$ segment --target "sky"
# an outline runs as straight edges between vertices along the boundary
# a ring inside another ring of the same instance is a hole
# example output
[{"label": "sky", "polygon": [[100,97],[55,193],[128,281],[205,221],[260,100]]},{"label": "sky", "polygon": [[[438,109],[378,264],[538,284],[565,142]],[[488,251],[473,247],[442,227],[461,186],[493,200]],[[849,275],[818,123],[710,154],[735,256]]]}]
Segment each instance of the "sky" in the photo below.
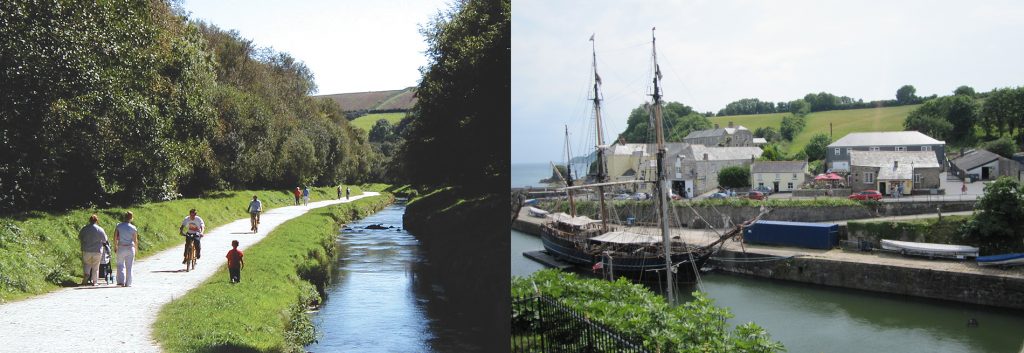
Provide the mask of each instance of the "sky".
[{"label": "sky", "polygon": [[206,21],[226,30],[237,30],[243,38],[251,39],[257,47],[270,47],[281,52],[286,52],[306,65],[314,75],[319,94],[328,94],[401,89],[417,85],[420,78],[419,68],[427,64],[424,53],[427,47],[419,30],[421,24],[426,25],[440,10],[449,8],[449,2],[444,0],[316,1],[230,0],[181,0],[181,6],[191,14],[189,18]]},{"label": "sky", "polygon": [[562,161],[565,130],[567,124],[574,156],[593,149],[592,109],[587,99],[591,84],[591,34],[595,35],[598,72],[602,79],[604,136],[609,142],[625,129],[629,112],[649,99],[651,72],[651,27],[656,27],[658,60],[663,76],[664,101],[680,101],[701,112],[718,111],[731,102],[748,97],[773,102],[795,100],[815,91],[867,100],[895,99],[896,89],[907,84],[915,86],[917,96],[948,95],[960,85],[969,85],[979,92],[1024,85],[1024,70],[1020,65],[1024,50],[1024,2],[1008,1],[969,2],[965,1],[714,1],[514,0],[512,18],[511,163]]}]

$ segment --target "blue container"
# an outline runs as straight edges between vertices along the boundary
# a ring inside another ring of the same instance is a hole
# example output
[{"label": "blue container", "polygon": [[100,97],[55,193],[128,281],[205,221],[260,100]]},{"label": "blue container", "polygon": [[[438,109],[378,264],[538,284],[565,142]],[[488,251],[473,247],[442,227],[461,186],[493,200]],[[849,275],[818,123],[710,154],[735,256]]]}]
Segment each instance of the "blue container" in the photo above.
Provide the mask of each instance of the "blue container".
[{"label": "blue container", "polygon": [[838,224],[831,224],[773,221],[767,221],[761,220],[744,229],[744,238],[747,243],[786,246],[817,249],[830,249],[838,245]]}]

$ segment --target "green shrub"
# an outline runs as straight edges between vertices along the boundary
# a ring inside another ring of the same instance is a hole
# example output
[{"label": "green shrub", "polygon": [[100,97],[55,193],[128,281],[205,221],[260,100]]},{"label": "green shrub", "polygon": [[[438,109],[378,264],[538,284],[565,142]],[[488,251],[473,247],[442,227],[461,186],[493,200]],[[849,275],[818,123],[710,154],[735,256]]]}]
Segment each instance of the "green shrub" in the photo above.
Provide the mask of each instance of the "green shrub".
[{"label": "green shrub", "polygon": [[[554,299],[561,304],[581,313],[590,320],[607,326],[633,341],[640,341],[647,350],[659,352],[779,352],[785,350],[781,343],[773,341],[765,330],[753,323],[742,324],[730,331],[727,319],[733,317],[728,309],[714,306],[713,301],[702,292],[693,292],[694,300],[672,308],[663,298],[642,286],[623,279],[613,282],[591,279],[582,279],[573,274],[552,270],[543,270],[525,278],[513,277],[511,290],[513,298],[531,297],[540,293]],[[532,307],[522,306],[512,313],[513,331],[526,330],[538,313]],[[586,337],[561,337],[568,341],[584,341]],[[563,340],[561,344],[572,344]]]}]

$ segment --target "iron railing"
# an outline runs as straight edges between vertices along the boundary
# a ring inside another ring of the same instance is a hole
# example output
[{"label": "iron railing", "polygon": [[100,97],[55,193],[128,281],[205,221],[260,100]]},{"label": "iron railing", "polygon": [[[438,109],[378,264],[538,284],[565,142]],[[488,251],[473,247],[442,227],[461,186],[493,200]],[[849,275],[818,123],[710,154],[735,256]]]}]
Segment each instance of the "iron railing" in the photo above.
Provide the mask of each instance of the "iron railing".
[{"label": "iron railing", "polygon": [[537,352],[551,353],[570,352],[596,353],[600,352],[643,353],[649,352],[640,345],[604,325],[589,320],[584,316],[550,298],[542,296],[513,299],[512,304],[512,352],[532,353]]}]

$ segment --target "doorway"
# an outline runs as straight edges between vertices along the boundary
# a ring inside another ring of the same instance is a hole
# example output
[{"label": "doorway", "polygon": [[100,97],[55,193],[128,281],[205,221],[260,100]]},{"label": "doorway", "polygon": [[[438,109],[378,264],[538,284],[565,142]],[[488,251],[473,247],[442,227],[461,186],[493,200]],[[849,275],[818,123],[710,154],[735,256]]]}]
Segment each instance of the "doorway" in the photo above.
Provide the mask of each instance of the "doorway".
[{"label": "doorway", "polygon": [[982,170],[981,176],[982,180],[989,180],[990,178],[990,167],[983,167]]},{"label": "doorway", "polygon": [[774,183],[773,181],[773,193],[778,193],[779,191],[779,181],[775,181]]},{"label": "doorway", "polygon": [[883,195],[887,196],[889,195],[887,187],[886,182],[879,182],[879,189],[878,191]]}]

